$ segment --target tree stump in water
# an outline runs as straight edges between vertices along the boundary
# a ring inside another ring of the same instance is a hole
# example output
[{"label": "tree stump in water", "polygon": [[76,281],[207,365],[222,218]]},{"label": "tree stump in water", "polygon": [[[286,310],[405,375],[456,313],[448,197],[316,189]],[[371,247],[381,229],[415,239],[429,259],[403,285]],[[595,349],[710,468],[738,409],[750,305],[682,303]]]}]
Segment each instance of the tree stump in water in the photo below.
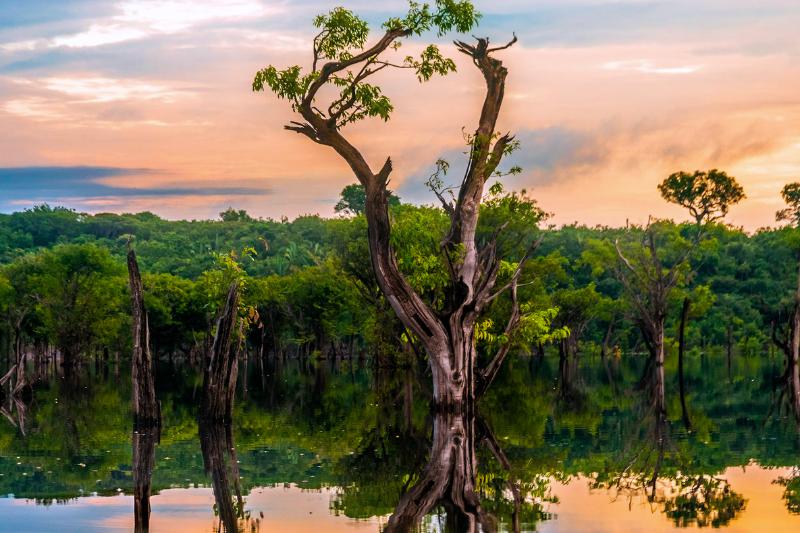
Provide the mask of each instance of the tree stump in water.
[{"label": "tree stump in water", "polygon": [[217,321],[216,330],[213,341],[208,353],[204,370],[204,378],[202,408],[201,417],[209,420],[230,421],[236,385],[238,369],[238,355],[242,339],[242,333],[240,328],[237,338],[236,331],[237,327],[241,328],[241,324],[238,319],[239,283],[235,280],[230,286],[224,308]]},{"label": "tree stump in water", "polygon": [[132,335],[133,343],[132,366],[132,386],[134,421],[135,426],[140,428],[158,426],[160,422],[160,411],[155,392],[152,355],[150,350],[148,317],[144,306],[143,289],[138,265],[134,251],[129,249],[127,259],[132,305]]}]

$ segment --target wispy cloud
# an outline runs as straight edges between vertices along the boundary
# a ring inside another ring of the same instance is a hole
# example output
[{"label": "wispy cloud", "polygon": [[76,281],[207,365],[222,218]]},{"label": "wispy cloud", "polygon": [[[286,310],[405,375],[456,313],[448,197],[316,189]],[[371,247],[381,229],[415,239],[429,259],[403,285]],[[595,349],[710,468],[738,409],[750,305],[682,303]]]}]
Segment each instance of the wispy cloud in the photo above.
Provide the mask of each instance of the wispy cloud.
[{"label": "wispy cloud", "polygon": [[84,31],[47,38],[11,42],[0,44],[0,51],[13,52],[52,48],[88,48],[137,40],[154,35],[179,33],[200,25],[219,20],[232,20],[251,19],[265,16],[279,11],[274,7],[268,7],[256,0],[127,0],[117,4],[118,14],[92,24]]},{"label": "wispy cloud", "polygon": [[101,77],[52,77],[39,80],[41,86],[52,91],[79,98],[81,102],[109,102],[125,100],[158,100],[166,102],[170,102],[181,96],[186,96],[187,91],[174,88],[161,83],[137,80],[116,79]]},{"label": "wispy cloud", "polygon": [[659,66],[649,60],[642,59],[635,60],[613,61],[602,64],[602,68],[606,70],[633,71],[646,74],[669,75],[682,75],[695,73],[704,67],[700,65]]},{"label": "wispy cloud", "polygon": [[[269,188],[233,184],[221,187],[204,182],[175,184],[168,179],[161,179],[163,186],[138,186],[129,182],[135,178],[164,174],[161,170],[145,168],[129,168],[79,166],[75,167],[0,167],[0,186],[5,194],[0,204],[0,209],[14,208],[22,202],[27,204],[43,202],[68,203],[83,205],[102,205],[119,204],[122,199],[174,197],[220,197],[227,198],[261,196],[271,193]],[[120,178],[126,179],[120,184]]]}]

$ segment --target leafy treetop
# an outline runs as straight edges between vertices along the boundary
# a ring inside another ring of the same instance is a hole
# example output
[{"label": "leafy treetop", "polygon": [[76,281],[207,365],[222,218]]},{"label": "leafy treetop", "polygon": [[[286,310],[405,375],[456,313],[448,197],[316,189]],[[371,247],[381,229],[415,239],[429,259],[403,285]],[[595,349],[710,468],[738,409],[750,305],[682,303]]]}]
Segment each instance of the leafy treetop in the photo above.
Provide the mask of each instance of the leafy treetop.
[{"label": "leafy treetop", "polygon": [[[343,188],[340,194],[340,199],[334,207],[334,212],[339,213],[358,215],[363,214],[366,206],[366,193],[363,185],[357,184],[351,184]],[[390,191],[387,191],[387,199],[389,206],[395,206],[400,205],[400,198]]]},{"label": "leafy treetop", "polygon": [[663,198],[669,202],[677,204],[688,209],[698,225],[708,222],[721,219],[727,214],[730,207],[745,198],[743,189],[732,176],[728,176],[725,172],[714,169],[707,171],[697,171],[691,173],[681,171],[672,174],[657,186]]},{"label": "leafy treetop", "polygon": [[781,191],[781,195],[788,206],[788,207],[781,210],[776,213],[776,221],[788,221],[796,225],[800,226],[800,183],[795,182],[785,185]]},{"label": "leafy treetop", "polygon": [[[374,45],[365,49],[370,27],[366,21],[342,6],[314,18],[314,24],[319,30],[313,41],[313,59],[311,71],[304,73],[302,68],[296,65],[280,70],[271,65],[257,72],[252,85],[253,91],[263,91],[266,86],[280,98],[290,100],[295,111],[307,108],[335,129],[371,116],[388,120],[393,109],[391,101],[378,86],[364,81],[369,77],[386,68],[412,69],[420,82],[455,71],[456,66],[453,60],[444,56],[436,45],[428,45],[417,58],[411,55],[392,60],[383,58],[382,54],[388,49],[396,52],[401,46],[399,39],[433,30],[440,36],[450,31],[467,32],[477,24],[480,15],[469,0],[435,0],[434,4],[411,2],[406,16],[389,18],[383,25],[386,34]],[[328,103],[327,111],[323,111],[315,99],[319,89],[327,84],[337,88],[339,94]]]}]

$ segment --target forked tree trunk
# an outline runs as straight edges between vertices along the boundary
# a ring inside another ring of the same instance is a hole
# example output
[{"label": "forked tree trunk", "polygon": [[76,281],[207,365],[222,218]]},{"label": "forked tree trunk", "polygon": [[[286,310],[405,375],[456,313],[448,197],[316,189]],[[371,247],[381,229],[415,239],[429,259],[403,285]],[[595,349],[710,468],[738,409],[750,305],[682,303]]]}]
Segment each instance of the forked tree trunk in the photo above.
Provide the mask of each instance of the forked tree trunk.
[{"label": "forked tree trunk", "polygon": [[150,504],[152,473],[155,462],[155,446],[159,438],[158,428],[152,428],[145,430],[134,430],[132,435],[133,459],[134,503],[134,529],[136,533],[145,533],[149,531],[149,524],[151,509]]},{"label": "forked tree trunk", "polygon": [[132,395],[134,419],[135,425],[140,428],[157,426],[160,421],[160,413],[155,391],[152,354],[150,348],[148,316],[144,305],[143,288],[137,260],[134,250],[130,249],[127,256],[127,262],[132,304],[132,339],[133,343],[132,364]]},{"label": "forked tree trunk", "polygon": [[[285,128],[305,135],[315,142],[333,148],[349,165],[366,192],[365,214],[368,225],[368,240],[373,271],[381,291],[402,323],[420,342],[429,357],[433,379],[434,402],[439,409],[463,410],[463,405],[475,396],[477,386],[482,392],[495,377],[509,348],[507,342],[492,359],[488,367],[478,373],[474,337],[474,327],[479,314],[495,295],[493,291],[499,268],[494,241],[479,250],[475,239],[480,205],[486,181],[494,174],[502,158],[512,146],[513,137],[496,133],[496,123],[502,105],[507,69],[490,53],[510,47],[516,38],[506,45],[490,48],[488,39],[478,39],[475,45],[455,42],[458,51],[468,56],[481,72],[486,82],[486,92],[478,125],[471,140],[468,166],[455,203],[450,203],[437,191],[438,196],[450,217],[450,229],[441,246],[448,262],[450,282],[443,310],[435,312],[416,292],[399,270],[391,243],[391,226],[389,217],[387,184],[393,168],[389,158],[376,173],[360,152],[340,133],[336,118],[325,115],[314,102],[318,92],[344,71],[363,63],[362,80],[381,69],[369,70],[367,66],[399,39],[411,35],[413,29],[391,27],[375,45],[351,57],[325,63],[307,89],[296,108],[306,122],[293,122]],[[513,312],[505,332],[507,337],[517,328],[519,317],[515,289],[513,292]],[[514,290],[527,254],[512,278]],[[339,114],[352,107],[356,101],[342,103]]]},{"label": "forked tree trunk", "polygon": [[204,391],[202,403],[202,417],[212,420],[219,420],[230,421],[237,380],[238,368],[238,355],[243,337],[238,317],[239,283],[235,281],[230,286],[223,310],[217,321],[216,332],[206,360],[204,371]]}]

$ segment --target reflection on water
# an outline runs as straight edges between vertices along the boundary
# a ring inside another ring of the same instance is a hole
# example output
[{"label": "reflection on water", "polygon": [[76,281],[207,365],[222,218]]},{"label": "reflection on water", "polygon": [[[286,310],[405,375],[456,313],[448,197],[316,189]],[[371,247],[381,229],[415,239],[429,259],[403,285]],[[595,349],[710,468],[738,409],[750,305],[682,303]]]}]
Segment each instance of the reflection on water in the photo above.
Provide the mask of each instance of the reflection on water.
[{"label": "reflection on water", "polygon": [[423,370],[372,371],[342,363],[273,366],[250,364],[247,399],[237,399],[232,426],[196,422],[202,386],[196,371],[161,367],[158,378],[163,424],[162,433],[131,432],[128,383],[108,371],[37,384],[28,405],[2,405],[13,416],[0,418],[0,495],[0,531],[377,531],[668,531],[709,526],[734,531],[796,531],[800,524],[800,446],[797,423],[781,408],[782,395],[769,384],[778,371],[768,359],[736,359],[729,379],[723,358],[706,357],[688,358],[685,378],[691,431],[684,426],[674,369],[667,367],[666,418],[660,417],[640,379],[644,372],[642,360],[583,360],[568,395],[562,392],[563,369],[550,359],[517,360],[504,371],[487,397],[464,414],[432,413],[427,404],[430,393]]}]

